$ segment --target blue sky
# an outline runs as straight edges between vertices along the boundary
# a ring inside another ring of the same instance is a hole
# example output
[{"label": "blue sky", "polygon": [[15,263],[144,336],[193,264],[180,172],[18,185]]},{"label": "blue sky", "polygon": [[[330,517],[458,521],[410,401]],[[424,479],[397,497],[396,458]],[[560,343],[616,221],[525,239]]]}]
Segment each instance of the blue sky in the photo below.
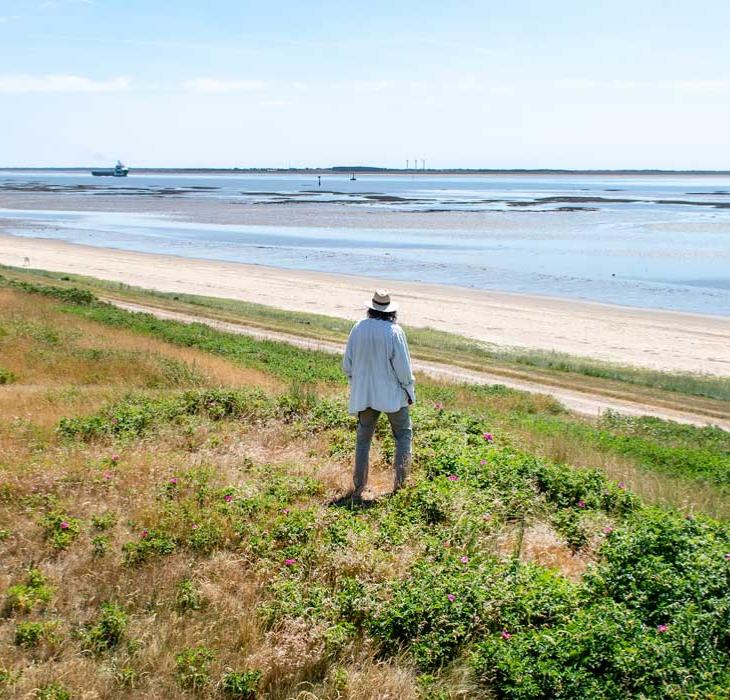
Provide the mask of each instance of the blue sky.
[{"label": "blue sky", "polygon": [[730,51],[726,50],[730,3],[722,1],[626,0],[605,1],[400,1],[382,2],[173,0],[0,0],[0,165],[57,165],[94,164],[122,158],[132,166],[321,166],[358,163],[400,167],[418,157],[431,167],[730,168]]}]

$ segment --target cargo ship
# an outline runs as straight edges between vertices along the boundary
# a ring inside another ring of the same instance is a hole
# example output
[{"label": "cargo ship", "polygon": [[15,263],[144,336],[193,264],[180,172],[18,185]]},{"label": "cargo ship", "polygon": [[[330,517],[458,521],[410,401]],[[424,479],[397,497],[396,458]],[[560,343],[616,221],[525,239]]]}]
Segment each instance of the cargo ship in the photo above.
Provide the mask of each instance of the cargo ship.
[{"label": "cargo ship", "polygon": [[91,173],[94,176],[127,177],[129,170],[121,161],[117,161],[115,168],[105,168],[92,170]]}]

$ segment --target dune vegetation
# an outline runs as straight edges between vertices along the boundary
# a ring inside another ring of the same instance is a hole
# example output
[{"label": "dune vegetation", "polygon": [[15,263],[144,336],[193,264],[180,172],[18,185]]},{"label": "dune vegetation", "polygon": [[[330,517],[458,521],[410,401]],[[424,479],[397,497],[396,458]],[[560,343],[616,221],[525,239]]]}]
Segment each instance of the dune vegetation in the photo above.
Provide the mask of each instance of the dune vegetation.
[{"label": "dune vegetation", "polygon": [[57,700],[76,698],[350,698],[354,699],[545,698],[726,698],[730,680],[730,435],[721,430],[609,414],[594,422],[571,415],[549,397],[505,389],[419,381],[413,470],[406,488],[391,496],[393,443],[384,423],[378,429],[368,500],[357,508],[348,499],[355,424],[346,411],[346,389],[336,356],[128,312],[103,303],[88,289],[42,281],[21,281],[0,279],[0,697]]},{"label": "dune vegetation", "polygon": [[[728,417],[730,397],[730,378],[711,375],[663,371],[640,367],[626,366],[555,352],[503,347],[428,328],[407,327],[412,355],[418,358],[492,373],[506,377],[567,388],[615,398],[640,401],[650,405],[691,411],[713,418]],[[347,319],[280,309],[244,301],[144,289],[117,282],[64,273],[0,266],[2,276],[16,283],[46,284],[51,281],[53,286],[125,301],[129,301],[210,319],[244,324],[252,327],[321,340],[344,342],[352,324]]]}]

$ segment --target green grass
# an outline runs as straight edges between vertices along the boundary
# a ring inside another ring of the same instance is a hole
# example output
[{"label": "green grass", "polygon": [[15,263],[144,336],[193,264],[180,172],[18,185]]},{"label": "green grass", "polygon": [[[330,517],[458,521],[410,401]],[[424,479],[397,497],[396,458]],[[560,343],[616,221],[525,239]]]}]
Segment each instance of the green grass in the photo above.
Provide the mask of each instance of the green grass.
[{"label": "green grass", "polygon": [[[56,422],[56,429],[29,447],[21,432],[0,463],[0,549],[6,586],[2,596],[0,690],[12,697],[75,697],[288,698],[300,696],[370,700],[383,696],[448,700],[476,698],[597,700],[723,699],[730,681],[730,525],[713,518],[650,504],[598,469],[543,458],[523,444],[523,436],[568,432],[575,443],[636,461],[647,471],[669,472],[678,491],[707,480],[722,488],[730,436],[721,430],[608,414],[599,422],[579,420],[544,399],[497,386],[477,387],[421,382],[413,414],[415,433],[413,468],[406,488],[354,508],[332,482],[350,470],[354,445],[354,419],[348,415],[338,357],[127,312],[93,302],[75,303],[42,289],[48,300],[37,304],[46,324],[34,343],[43,347],[53,323],[79,316],[138,334],[140,355],[148,337],[197,348],[286,381],[305,373],[309,383],[286,392],[249,388],[145,388],[92,407],[75,405]],[[375,436],[372,481],[388,476],[394,445],[384,420]],[[21,431],[18,421],[5,421],[2,430]]]},{"label": "green grass", "polygon": [[[414,356],[489,370],[520,372],[531,370],[539,374],[534,379],[565,381],[569,378],[589,378],[606,381],[605,393],[621,391],[620,384],[724,402],[730,401],[730,378],[688,373],[666,372],[599,361],[556,352],[503,348],[442,331],[405,326]],[[167,293],[142,289],[121,283],[68,274],[36,270],[30,271],[0,266],[14,279],[46,279],[82,287],[78,292],[110,293],[148,302],[155,300],[212,314],[222,315],[242,322],[295,334],[344,341],[352,325],[349,320],[314,314],[282,310],[248,302],[178,293]]]},{"label": "green grass", "polygon": [[[527,425],[534,434],[569,434],[572,439],[607,453],[631,457],[643,468],[715,487],[723,494],[730,490],[730,440],[727,433],[717,428],[700,428],[654,419],[632,420],[608,415],[599,426],[564,415],[553,415],[554,410],[535,418],[527,405],[512,413],[511,422]],[[100,303],[67,289],[55,292],[53,287],[25,284],[22,291],[38,293],[61,300],[65,311],[111,326],[150,336],[184,347],[193,347],[222,357],[248,367],[264,371],[282,380],[301,385],[322,383],[341,387],[345,383],[339,356],[217,330],[207,325],[159,319],[149,314],[130,312],[105,303]],[[494,396],[494,390],[463,386],[464,391],[474,398],[476,405],[483,409]],[[130,411],[154,411],[160,409],[132,407]],[[497,392],[520,394],[500,387]],[[68,303],[70,297],[77,303]]]}]

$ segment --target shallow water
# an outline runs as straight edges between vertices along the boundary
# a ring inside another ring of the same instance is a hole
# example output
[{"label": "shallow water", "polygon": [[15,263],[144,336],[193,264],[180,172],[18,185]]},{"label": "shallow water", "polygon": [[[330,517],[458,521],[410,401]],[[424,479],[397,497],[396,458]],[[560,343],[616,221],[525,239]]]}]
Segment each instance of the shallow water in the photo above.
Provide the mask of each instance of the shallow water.
[{"label": "shallow water", "polygon": [[[730,316],[730,177],[682,176],[482,176],[461,177],[361,176],[353,183],[346,175],[323,177],[320,189],[315,178],[299,175],[277,176],[133,176],[119,180],[78,175],[0,173],[0,203],[3,193],[47,191],[90,198],[117,193],[175,201],[182,198],[212,205],[221,200],[239,202],[243,213],[275,208],[277,214],[270,224],[193,223],[159,215],[105,212],[0,210],[0,226],[19,236],[39,236],[105,247],[331,272],[348,273],[589,300]],[[319,211],[332,218],[332,206],[349,213],[333,226],[323,226]],[[40,205],[43,194],[34,195]]]}]

